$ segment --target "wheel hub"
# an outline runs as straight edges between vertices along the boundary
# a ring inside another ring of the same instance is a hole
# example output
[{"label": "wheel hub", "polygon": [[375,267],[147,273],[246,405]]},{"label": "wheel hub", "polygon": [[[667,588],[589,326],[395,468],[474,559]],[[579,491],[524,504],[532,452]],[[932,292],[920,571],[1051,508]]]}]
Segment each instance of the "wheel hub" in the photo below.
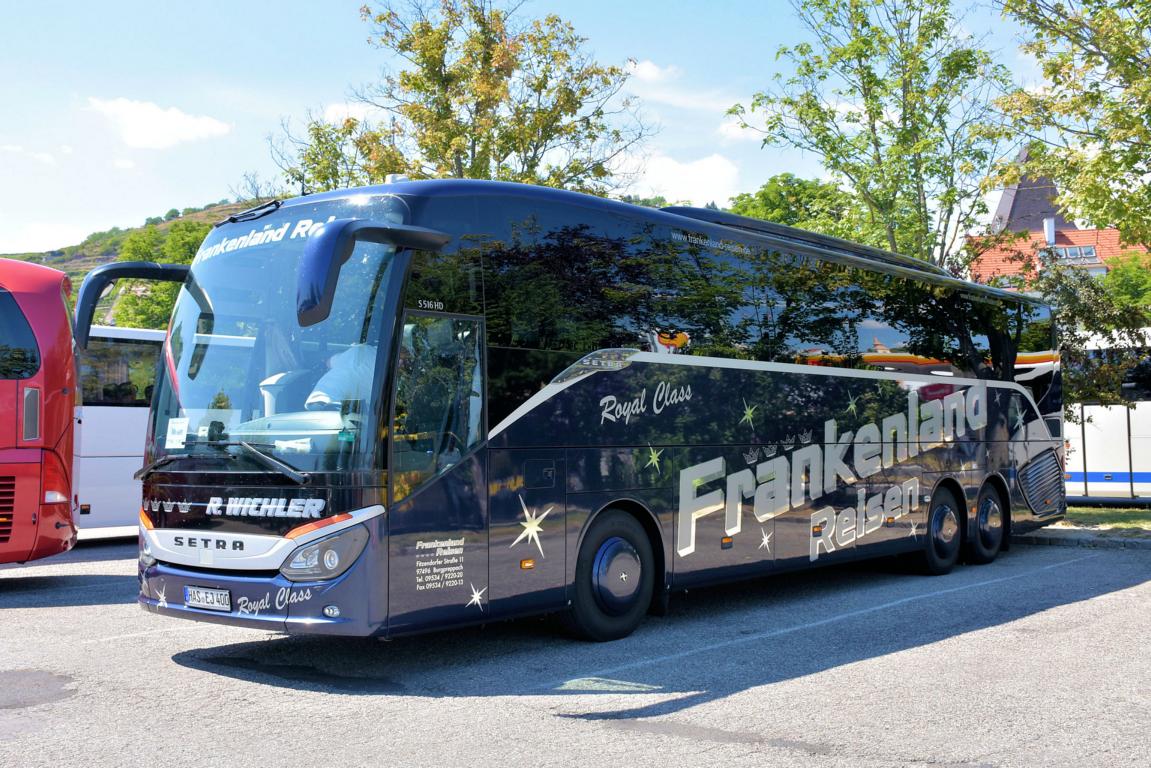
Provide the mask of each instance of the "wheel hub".
[{"label": "wheel hub", "polygon": [[998,504],[994,500],[988,499],[981,507],[979,511],[978,524],[979,535],[984,545],[988,547],[994,546],[1000,536],[1003,523],[1002,512]]},{"label": "wheel hub", "polygon": [[958,514],[949,504],[936,509],[937,513],[933,516],[932,537],[935,547],[941,554],[946,555],[955,543],[959,530]]},{"label": "wheel hub", "polygon": [[633,607],[642,582],[641,563],[638,551],[622,537],[612,537],[603,542],[597,552],[592,571],[593,587],[596,600],[606,612],[615,615],[622,615]]}]

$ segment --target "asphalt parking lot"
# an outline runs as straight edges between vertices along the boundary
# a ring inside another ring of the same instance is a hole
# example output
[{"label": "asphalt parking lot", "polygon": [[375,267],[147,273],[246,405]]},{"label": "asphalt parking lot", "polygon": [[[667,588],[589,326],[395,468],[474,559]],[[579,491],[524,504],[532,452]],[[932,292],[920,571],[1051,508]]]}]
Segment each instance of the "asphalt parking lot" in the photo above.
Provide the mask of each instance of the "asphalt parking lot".
[{"label": "asphalt parking lot", "polygon": [[1019,546],[989,566],[959,568],[947,578],[912,576],[873,566],[831,569],[694,592],[674,602],[669,617],[650,619],[633,637],[601,646],[569,640],[548,620],[528,620],[389,642],[296,638],[149,615],[135,606],[135,543],[89,543],[61,558],[0,570],[0,766],[358,766],[741,765],[754,766],[1147,766],[1151,745],[1151,552]]}]

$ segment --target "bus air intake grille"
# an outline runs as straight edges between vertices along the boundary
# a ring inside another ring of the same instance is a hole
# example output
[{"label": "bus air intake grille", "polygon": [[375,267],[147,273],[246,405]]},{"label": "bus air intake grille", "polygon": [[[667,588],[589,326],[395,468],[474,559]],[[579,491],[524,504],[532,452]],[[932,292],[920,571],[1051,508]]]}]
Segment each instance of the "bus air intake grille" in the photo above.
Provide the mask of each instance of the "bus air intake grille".
[{"label": "bus air intake grille", "polygon": [[1054,450],[1046,450],[1020,469],[1019,479],[1026,501],[1035,514],[1041,517],[1063,511],[1065,507],[1065,493],[1063,473]]},{"label": "bus air intake grille", "polygon": [[12,534],[14,516],[15,476],[0,476],[0,543],[8,542]]}]

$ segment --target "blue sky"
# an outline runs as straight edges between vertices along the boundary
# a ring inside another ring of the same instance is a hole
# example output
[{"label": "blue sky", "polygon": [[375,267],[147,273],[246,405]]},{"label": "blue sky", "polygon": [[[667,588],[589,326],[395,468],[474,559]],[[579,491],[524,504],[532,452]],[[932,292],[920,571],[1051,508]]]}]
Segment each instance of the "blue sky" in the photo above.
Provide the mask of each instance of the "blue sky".
[{"label": "blue sky", "polygon": [[[373,81],[389,60],[383,52],[366,44],[370,28],[358,18],[362,0],[167,3],[120,0],[109,3],[9,4],[0,31],[0,103],[5,105],[0,140],[0,254],[73,245],[95,230],[140,225],[146,217],[230,197],[245,171],[276,177],[266,141],[287,117],[298,126],[309,109],[319,115],[348,101],[350,88]],[[772,174],[788,171],[807,177],[824,173],[815,159],[789,150],[760,148],[759,140],[726,124],[725,109],[769,85],[778,46],[796,42],[803,34],[786,0],[692,2],[641,0],[528,0],[523,14],[558,13],[589,39],[588,48],[603,63],[639,62],[629,88],[643,101],[646,118],[661,129],[635,163],[644,169],[632,192],[723,205],[732,194],[756,189]],[[987,25],[1008,64],[1016,58],[1010,32],[986,8],[965,20]]]}]

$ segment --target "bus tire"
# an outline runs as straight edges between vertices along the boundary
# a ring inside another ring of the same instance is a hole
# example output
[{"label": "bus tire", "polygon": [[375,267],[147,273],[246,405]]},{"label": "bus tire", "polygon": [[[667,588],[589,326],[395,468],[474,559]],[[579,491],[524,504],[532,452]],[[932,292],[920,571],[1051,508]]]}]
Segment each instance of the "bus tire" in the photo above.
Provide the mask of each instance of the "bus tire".
[{"label": "bus tire", "polygon": [[608,508],[594,519],[581,545],[577,559],[572,605],[566,623],[573,632],[584,639],[602,642],[622,638],[632,633],[643,620],[651,604],[655,578],[652,548],[643,526],[633,517],[622,510]]},{"label": "bus tire", "polygon": [[985,564],[994,561],[1003,546],[1006,529],[1006,515],[1001,497],[997,489],[989,484],[985,484],[979,494],[976,505],[976,510],[972,536],[967,549],[967,560],[975,564]]},{"label": "bus tire", "polygon": [[933,494],[928,513],[922,562],[924,572],[930,575],[944,575],[951,571],[959,558],[962,540],[961,530],[962,520],[962,511],[952,492],[946,488],[940,487]]}]

